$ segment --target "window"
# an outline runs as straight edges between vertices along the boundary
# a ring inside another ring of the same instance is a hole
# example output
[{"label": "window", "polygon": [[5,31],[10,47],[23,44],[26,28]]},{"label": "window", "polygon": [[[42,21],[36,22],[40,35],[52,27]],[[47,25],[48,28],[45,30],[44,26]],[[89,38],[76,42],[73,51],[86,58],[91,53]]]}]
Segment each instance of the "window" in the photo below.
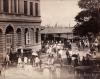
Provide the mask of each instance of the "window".
[{"label": "window", "polygon": [[24,1],[24,14],[27,15],[27,1]]},{"label": "window", "polygon": [[3,8],[4,12],[9,12],[9,7],[8,0],[3,0],[3,4],[4,10]]},{"label": "window", "polygon": [[39,15],[38,12],[38,3],[35,3],[35,15],[38,16]]},{"label": "window", "polygon": [[17,9],[16,5],[17,6],[16,4],[16,0],[14,0],[14,13],[18,12],[17,11],[16,7]]},{"label": "window", "polygon": [[30,15],[33,15],[33,2],[30,2]]},{"label": "window", "polygon": [[11,44],[12,42],[12,35],[11,34],[7,34],[6,41],[7,39],[7,44]]},{"label": "window", "polygon": [[20,9],[19,4],[20,4],[19,0],[18,1],[18,14],[20,11],[19,12]]}]

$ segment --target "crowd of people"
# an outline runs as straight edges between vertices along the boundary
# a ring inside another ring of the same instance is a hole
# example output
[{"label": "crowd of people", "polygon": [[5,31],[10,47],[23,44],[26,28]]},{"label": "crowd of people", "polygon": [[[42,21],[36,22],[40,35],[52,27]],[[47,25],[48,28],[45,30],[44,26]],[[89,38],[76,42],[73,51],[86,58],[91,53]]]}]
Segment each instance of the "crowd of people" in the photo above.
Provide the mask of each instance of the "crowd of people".
[{"label": "crowd of people", "polygon": [[[42,43],[42,49],[39,51],[32,51],[31,55],[29,56],[25,55],[25,56],[22,54],[17,56],[17,67],[22,67],[24,68],[26,66],[31,65],[31,66],[36,68],[41,69],[45,66],[48,66],[52,71],[56,69],[54,68],[58,68],[58,69],[64,66],[69,65],[73,67],[82,66],[93,66],[94,64],[95,63],[91,60],[94,54],[95,56],[97,51],[96,49],[97,47],[97,43],[96,41],[90,44],[89,40],[87,38],[85,39],[81,39],[77,41],[73,42],[72,40],[66,40],[66,42],[58,41],[49,41]],[[10,57],[12,55],[7,54],[6,59],[5,57],[6,65],[10,65],[8,64],[13,62],[12,61]],[[83,56],[80,55],[80,51],[84,51],[85,49],[89,49],[88,53],[84,53],[86,54]],[[78,49],[73,49],[73,47],[75,47]],[[41,56],[44,55],[44,57]],[[72,45],[74,44],[75,46]]]},{"label": "crowd of people", "polygon": [[[24,68],[24,69],[28,68],[28,70],[32,68],[35,68],[36,70],[40,69],[38,70],[43,70],[43,73],[49,72],[52,73],[56,73],[57,77],[61,76],[59,75],[61,71],[61,68],[68,66],[72,67],[70,68],[75,68],[79,66],[94,66],[95,63],[91,60],[98,50],[96,50],[98,45],[97,42],[90,43],[88,40],[89,39],[81,39],[79,40],[74,42],[71,40],[66,40],[65,42],[61,41],[49,41],[42,43],[42,49],[39,51],[32,51],[31,55],[25,55],[22,53],[18,55],[16,55],[16,57],[11,54],[7,54],[5,60],[5,62],[6,66],[10,66],[8,65],[14,63],[14,59],[16,59],[17,60],[16,65],[19,68]],[[81,54],[81,51],[84,51],[84,52],[82,52],[86,55],[82,56]],[[85,52],[86,51],[83,50],[87,49],[90,50]],[[12,59],[11,57],[12,55]],[[87,52],[89,53],[86,53]]]},{"label": "crowd of people", "polygon": [[[85,62],[89,60],[91,58],[91,54],[96,54],[95,51],[96,53],[95,49],[97,44],[95,43],[94,43],[90,46],[88,39],[82,40],[84,39],[80,40],[77,42],[76,43],[77,49],[78,47],[78,50],[77,52],[76,50],[74,51],[73,52],[72,45],[73,44],[72,41],[68,40],[66,42],[58,41],[60,42],[51,41],[51,42],[49,41],[44,44],[43,44],[42,50],[40,51],[38,52],[34,51],[30,57],[26,56],[18,55],[17,59],[18,65],[19,66],[23,65],[22,64],[26,65],[24,64],[31,64],[33,66],[40,66],[41,69],[42,62],[43,63],[45,63],[49,65],[52,65],[56,63],[56,64],[60,64],[62,67],[62,65],[66,65],[66,64],[75,66],[80,65],[80,61],[82,65],[84,65],[86,64],[82,62],[86,61]],[[86,48],[90,49],[89,53],[86,54],[88,55],[81,57],[80,58],[80,53],[78,52],[79,51],[84,50],[85,48],[88,49]],[[44,53],[45,55],[46,56],[47,56],[46,62],[43,62],[40,55],[40,53]],[[10,55],[7,54],[6,59],[6,63],[8,64],[10,60]],[[43,50],[44,48],[44,51],[42,51]]]},{"label": "crowd of people", "polygon": [[[80,56],[79,52],[78,52],[73,51],[72,48],[72,42],[69,40],[68,40],[66,45],[69,45],[65,47],[65,44],[60,41],[58,42],[54,42],[50,43],[48,42],[45,46],[46,54],[48,54],[48,64],[53,64],[58,63],[62,66],[63,65],[71,65],[75,66],[82,65],[90,65],[91,61],[91,59],[90,61],[91,57],[90,54],[86,54],[86,56],[80,57]],[[80,42],[82,43],[80,47],[80,49],[78,45],[77,47],[79,50],[80,52],[81,47],[82,49],[84,48],[85,50],[85,46],[87,48],[88,47],[90,46],[88,44],[84,44],[85,45],[84,47],[83,44],[82,42],[83,41],[80,41],[79,40],[79,44]]]}]

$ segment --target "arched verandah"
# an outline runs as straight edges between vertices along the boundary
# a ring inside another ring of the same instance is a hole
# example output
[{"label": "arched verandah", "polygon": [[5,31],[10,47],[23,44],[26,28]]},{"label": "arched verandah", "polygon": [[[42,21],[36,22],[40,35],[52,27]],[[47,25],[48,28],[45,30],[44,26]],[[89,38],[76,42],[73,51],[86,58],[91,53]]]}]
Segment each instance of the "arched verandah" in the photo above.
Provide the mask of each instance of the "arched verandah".
[{"label": "arched verandah", "polygon": [[5,35],[6,37],[6,52],[9,53],[13,51],[14,49],[14,31],[13,27],[9,25],[9,26],[6,27]]},{"label": "arched verandah", "polygon": [[19,27],[16,32],[17,34],[17,46],[21,46],[21,29]]}]

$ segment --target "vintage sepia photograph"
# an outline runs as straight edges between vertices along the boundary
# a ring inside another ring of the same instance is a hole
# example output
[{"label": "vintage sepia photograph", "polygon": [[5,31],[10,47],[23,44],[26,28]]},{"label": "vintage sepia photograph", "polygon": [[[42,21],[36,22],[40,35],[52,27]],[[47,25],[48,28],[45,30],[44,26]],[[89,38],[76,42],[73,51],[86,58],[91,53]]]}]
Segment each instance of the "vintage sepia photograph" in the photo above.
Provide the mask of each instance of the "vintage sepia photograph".
[{"label": "vintage sepia photograph", "polygon": [[100,0],[0,0],[0,79],[100,79]]}]

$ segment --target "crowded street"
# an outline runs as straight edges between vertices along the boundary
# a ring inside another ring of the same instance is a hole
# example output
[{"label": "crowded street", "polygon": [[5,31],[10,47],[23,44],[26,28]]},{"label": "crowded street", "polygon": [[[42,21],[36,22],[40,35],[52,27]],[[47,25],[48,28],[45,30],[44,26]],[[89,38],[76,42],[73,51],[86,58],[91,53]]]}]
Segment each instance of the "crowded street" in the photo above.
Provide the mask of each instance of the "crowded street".
[{"label": "crowded street", "polygon": [[[83,50],[83,48],[79,50],[76,43],[71,43],[69,40],[67,44],[68,46],[68,43],[71,44],[71,47],[63,48],[63,43],[59,42],[60,43],[55,43],[49,44],[49,41],[45,46],[46,50],[45,48],[44,54],[43,51],[39,51],[43,53],[40,53],[33,52],[32,55],[34,58],[32,59],[25,56],[24,59],[25,60],[22,60],[22,56],[20,55],[19,54],[18,63],[12,63],[12,64],[8,62],[8,64],[6,64],[6,66],[2,68],[1,73],[0,79],[29,79],[27,78],[34,79],[96,79],[100,78],[100,75],[98,75],[100,73],[96,73],[97,75],[94,75],[94,73],[88,73],[87,70],[90,72],[91,72],[90,69],[92,68],[92,64],[88,62],[85,59],[83,62],[83,56],[84,58],[88,55],[94,57],[94,54],[93,56],[89,53],[90,51],[89,47],[85,47]],[[58,53],[54,52],[53,47],[53,46],[57,48],[55,49],[60,51]],[[58,47],[54,46],[56,45],[54,44],[59,45]],[[84,68],[88,69],[86,70],[86,72]],[[59,55],[60,53],[61,55],[61,56]],[[9,59],[7,60],[11,61]],[[67,50],[67,54],[66,52]],[[9,58],[9,56],[7,57]],[[32,64],[31,62],[32,60]],[[84,62],[85,60],[85,64]],[[81,63],[83,64],[80,64]]]}]

